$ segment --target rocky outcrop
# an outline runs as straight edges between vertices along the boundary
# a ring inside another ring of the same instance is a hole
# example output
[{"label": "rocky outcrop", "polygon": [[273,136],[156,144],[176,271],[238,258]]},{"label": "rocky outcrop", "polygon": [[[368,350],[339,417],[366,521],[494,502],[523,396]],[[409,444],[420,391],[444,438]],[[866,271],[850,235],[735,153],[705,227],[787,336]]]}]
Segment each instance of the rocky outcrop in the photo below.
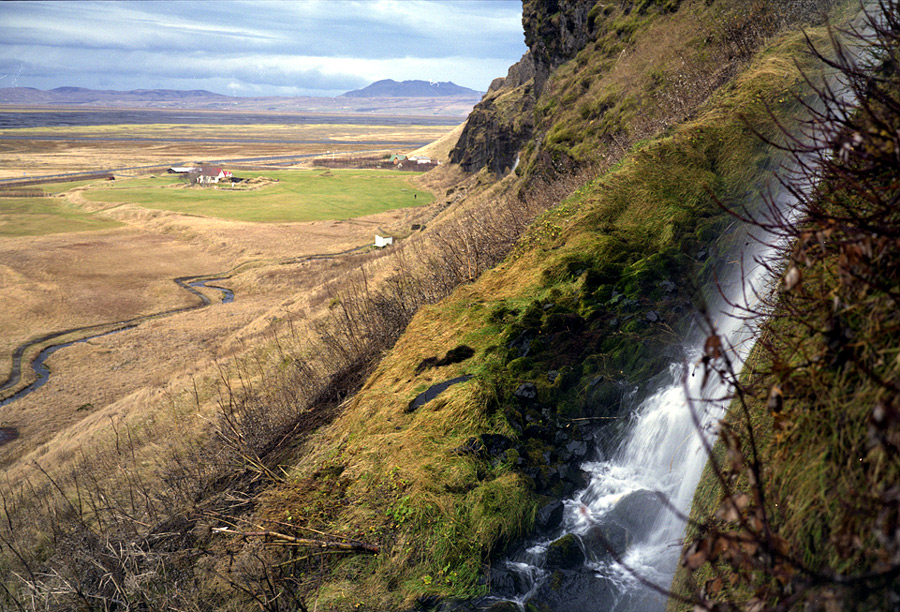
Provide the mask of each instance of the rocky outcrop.
[{"label": "rocky outcrop", "polygon": [[588,14],[596,0],[526,0],[523,4],[523,24],[528,51],[519,62],[511,66],[506,77],[495,79],[481,102],[477,104],[470,115],[466,126],[450,156],[451,162],[458,164],[467,172],[476,172],[486,167],[496,174],[504,174],[515,167],[519,151],[534,133],[534,105],[549,75],[554,68],[575,56],[591,38]]},{"label": "rocky outcrop", "polygon": [[525,41],[533,58],[535,70],[535,95],[539,96],[552,70],[575,56],[591,39],[593,22],[588,19],[591,9],[597,0],[524,0],[522,21],[525,34]]},{"label": "rocky outcrop", "polygon": [[495,79],[485,97],[475,106],[457,143],[450,155],[451,162],[458,164],[467,172],[475,172],[487,166],[494,174],[502,174],[514,168],[519,150],[533,133],[533,112],[535,97],[533,91],[534,64],[528,52],[521,60],[510,68],[506,78]]}]

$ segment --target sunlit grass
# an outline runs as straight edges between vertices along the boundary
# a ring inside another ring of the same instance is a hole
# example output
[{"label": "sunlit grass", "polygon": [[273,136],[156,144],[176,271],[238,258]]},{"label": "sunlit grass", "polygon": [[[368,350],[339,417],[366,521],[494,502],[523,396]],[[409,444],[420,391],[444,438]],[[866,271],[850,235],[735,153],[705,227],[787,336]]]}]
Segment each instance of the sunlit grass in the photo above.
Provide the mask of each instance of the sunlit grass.
[{"label": "sunlit grass", "polygon": [[[426,205],[433,201],[432,194],[412,188],[407,176],[388,171],[337,170],[327,171],[265,171],[265,177],[278,181],[253,189],[245,189],[240,184],[233,189],[227,183],[218,186],[170,188],[181,180],[167,176],[151,179],[125,180],[104,188],[90,189],[83,194],[86,201],[131,204],[153,209],[251,222],[295,222],[353,218],[401,208]],[[258,173],[240,173],[245,178],[253,178]]]},{"label": "sunlit grass", "polygon": [[121,226],[119,222],[90,214],[50,198],[1,198],[0,203],[0,237],[36,236],[40,235],[106,229]]}]

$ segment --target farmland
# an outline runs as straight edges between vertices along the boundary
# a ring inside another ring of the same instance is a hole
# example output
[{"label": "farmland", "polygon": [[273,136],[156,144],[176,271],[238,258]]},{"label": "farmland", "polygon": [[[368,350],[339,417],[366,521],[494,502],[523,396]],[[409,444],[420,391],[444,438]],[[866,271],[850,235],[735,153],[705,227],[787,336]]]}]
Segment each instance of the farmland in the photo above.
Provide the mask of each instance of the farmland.
[{"label": "farmland", "polygon": [[359,217],[396,209],[429,204],[433,198],[430,194],[413,188],[404,175],[379,171],[328,170],[295,170],[291,171],[267,171],[259,186],[215,189],[198,187],[190,188],[171,175],[152,179],[120,181],[113,185],[103,185],[88,189],[81,196],[88,202],[105,204],[124,203],[160,210],[252,222],[298,222]]},{"label": "farmland", "polygon": [[[83,437],[90,423],[113,415],[146,414],[162,394],[181,390],[215,363],[241,355],[257,336],[268,336],[287,311],[305,311],[316,306],[305,296],[316,286],[379,254],[364,252],[377,232],[402,237],[416,224],[433,217],[432,194],[414,185],[413,174],[390,171],[334,170],[246,163],[230,167],[243,181],[234,185],[188,186],[182,177],[157,170],[116,173],[116,181],[99,179],[40,184],[28,188],[43,197],[0,197],[0,379],[11,373],[13,349],[47,333],[141,319],[138,327],[56,351],[46,363],[53,373],[48,383],[37,391],[0,409],[0,426],[15,429],[19,438],[0,446],[0,464],[13,471],[28,458],[66,451],[66,440]],[[0,157],[11,174],[79,171],[100,166],[148,163],[170,165],[184,159],[209,159],[330,150],[355,149],[383,139],[414,144],[447,131],[445,126],[303,126],[308,140],[351,139],[355,145],[285,144],[284,126],[261,126],[256,136],[268,142],[234,142],[257,129],[252,126],[213,127],[144,125],[70,128],[66,135],[87,137],[81,140],[0,140]],[[221,284],[236,292],[235,302],[221,305],[215,291],[203,290],[213,305],[150,319],[154,314],[197,306],[198,298],[183,290],[172,279],[199,275],[224,277]],[[191,143],[173,140],[175,134],[197,137],[229,133],[221,142]],[[34,344],[24,352],[21,387],[33,377],[27,364],[42,347]],[[58,132],[63,128],[33,128],[16,134]],[[166,142],[128,141],[128,135]],[[88,334],[77,331],[62,338],[68,341]],[[339,254],[362,249],[356,256]]]}]

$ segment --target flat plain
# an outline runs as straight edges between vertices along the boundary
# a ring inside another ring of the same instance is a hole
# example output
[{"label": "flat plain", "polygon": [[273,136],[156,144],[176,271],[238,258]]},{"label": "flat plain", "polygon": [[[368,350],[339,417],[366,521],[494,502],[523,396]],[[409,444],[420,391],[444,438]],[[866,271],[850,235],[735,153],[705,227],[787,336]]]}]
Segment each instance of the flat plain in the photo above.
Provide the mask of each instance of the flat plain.
[{"label": "flat plain", "polygon": [[[200,300],[177,285],[173,279],[186,276],[215,276],[237,296],[233,303],[220,304],[218,291],[204,290],[212,305],[144,321],[135,328],[70,346],[53,354],[47,363],[52,373],[46,386],[0,409],[0,426],[16,428],[20,437],[0,447],[0,464],[9,469],[84,442],[89,423],[155,411],[161,394],[177,392],[215,364],[243,353],[255,338],[272,334],[274,322],[285,318],[288,308],[303,308],[303,292],[354,267],[353,256],[343,253],[371,245],[376,233],[402,236],[432,215],[433,195],[411,184],[412,174],[391,171],[322,170],[306,167],[284,168],[244,163],[234,174],[247,180],[234,186],[188,187],[179,176],[153,171],[118,172],[114,181],[95,179],[28,186],[44,193],[42,197],[0,197],[0,381],[11,372],[13,349],[29,340],[54,331],[113,323],[198,305]],[[203,143],[202,153],[186,142],[106,141],[100,138],[78,141],[0,140],[0,161],[14,159],[31,174],[61,173],[112,164],[171,163],[195,158],[254,157],[263,145],[266,153],[289,155],[298,145],[236,143]],[[431,126],[329,126],[316,125],[317,134],[359,140],[389,137],[414,144],[451,129]],[[95,133],[138,134],[184,133],[172,126],[94,126]],[[24,354],[22,387],[33,375],[27,365],[41,347],[33,346]],[[193,135],[208,134],[210,126],[194,127]],[[276,129],[268,125],[265,136],[273,138]]]}]

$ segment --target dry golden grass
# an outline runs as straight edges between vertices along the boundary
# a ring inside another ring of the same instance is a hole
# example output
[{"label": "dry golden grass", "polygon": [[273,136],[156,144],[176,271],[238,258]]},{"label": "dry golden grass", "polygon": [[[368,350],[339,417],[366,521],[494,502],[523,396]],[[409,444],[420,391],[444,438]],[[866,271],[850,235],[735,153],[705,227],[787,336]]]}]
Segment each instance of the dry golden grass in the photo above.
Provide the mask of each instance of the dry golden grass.
[{"label": "dry golden grass", "polygon": [[[320,295],[313,301],[314,287],[359,265],[366,258],[302,261],[307,256],[340,252],[372,243],[374,233],[408,234],[410,225],[430,218],[429,207],[396,210],[350,220],[270,224],[241,222],[149,210],[133,205],[88,204],[77,187],[62,195],[73,205],[125,223],[126,227],[113,230],[0,239],[0,279],[5,290],[0,295],[0,377],[9,374],[12,350],[26,340],[56,330],[113,322],[199,303],[198,299],[177,286],[172,279],[181,276],[232,274],[223,284],[236,292],[236,302],[147,321],[132,330],[80,343],[57,352],[47,361],[53,376],[42,389],[3,408],[2,425],[19,429],[19,439],[0,447],[0,462],[10,474],[22,472],[29,461],[40,458],[42,464],[61,467],[82,450],[109,436],[111,422],[135,423],[150,419],[157,434],[165,435],[164,410],[169,397],[191,387],[193,378],[215,379],[218,362],[227,363],[273,337],[274,322],[292,317],[302,310],[309,317],[328,300]],[[39,349],[32,349],[23,360],[23,379],[33,376],[27,364]],[[200,412],[213,413],[215,404],[206,402]],[[208,291],[209,297],[217,301],[218,292]]]},{"label": "dry golden grass", "polygon": [[433,142],[410,152],[410,155],[423,156],[427,156],[434,160],[438,160],[446,163],[449,161],[450,153],[455,146],[466,124],[465,121],[451,131],[445,134]]}]

